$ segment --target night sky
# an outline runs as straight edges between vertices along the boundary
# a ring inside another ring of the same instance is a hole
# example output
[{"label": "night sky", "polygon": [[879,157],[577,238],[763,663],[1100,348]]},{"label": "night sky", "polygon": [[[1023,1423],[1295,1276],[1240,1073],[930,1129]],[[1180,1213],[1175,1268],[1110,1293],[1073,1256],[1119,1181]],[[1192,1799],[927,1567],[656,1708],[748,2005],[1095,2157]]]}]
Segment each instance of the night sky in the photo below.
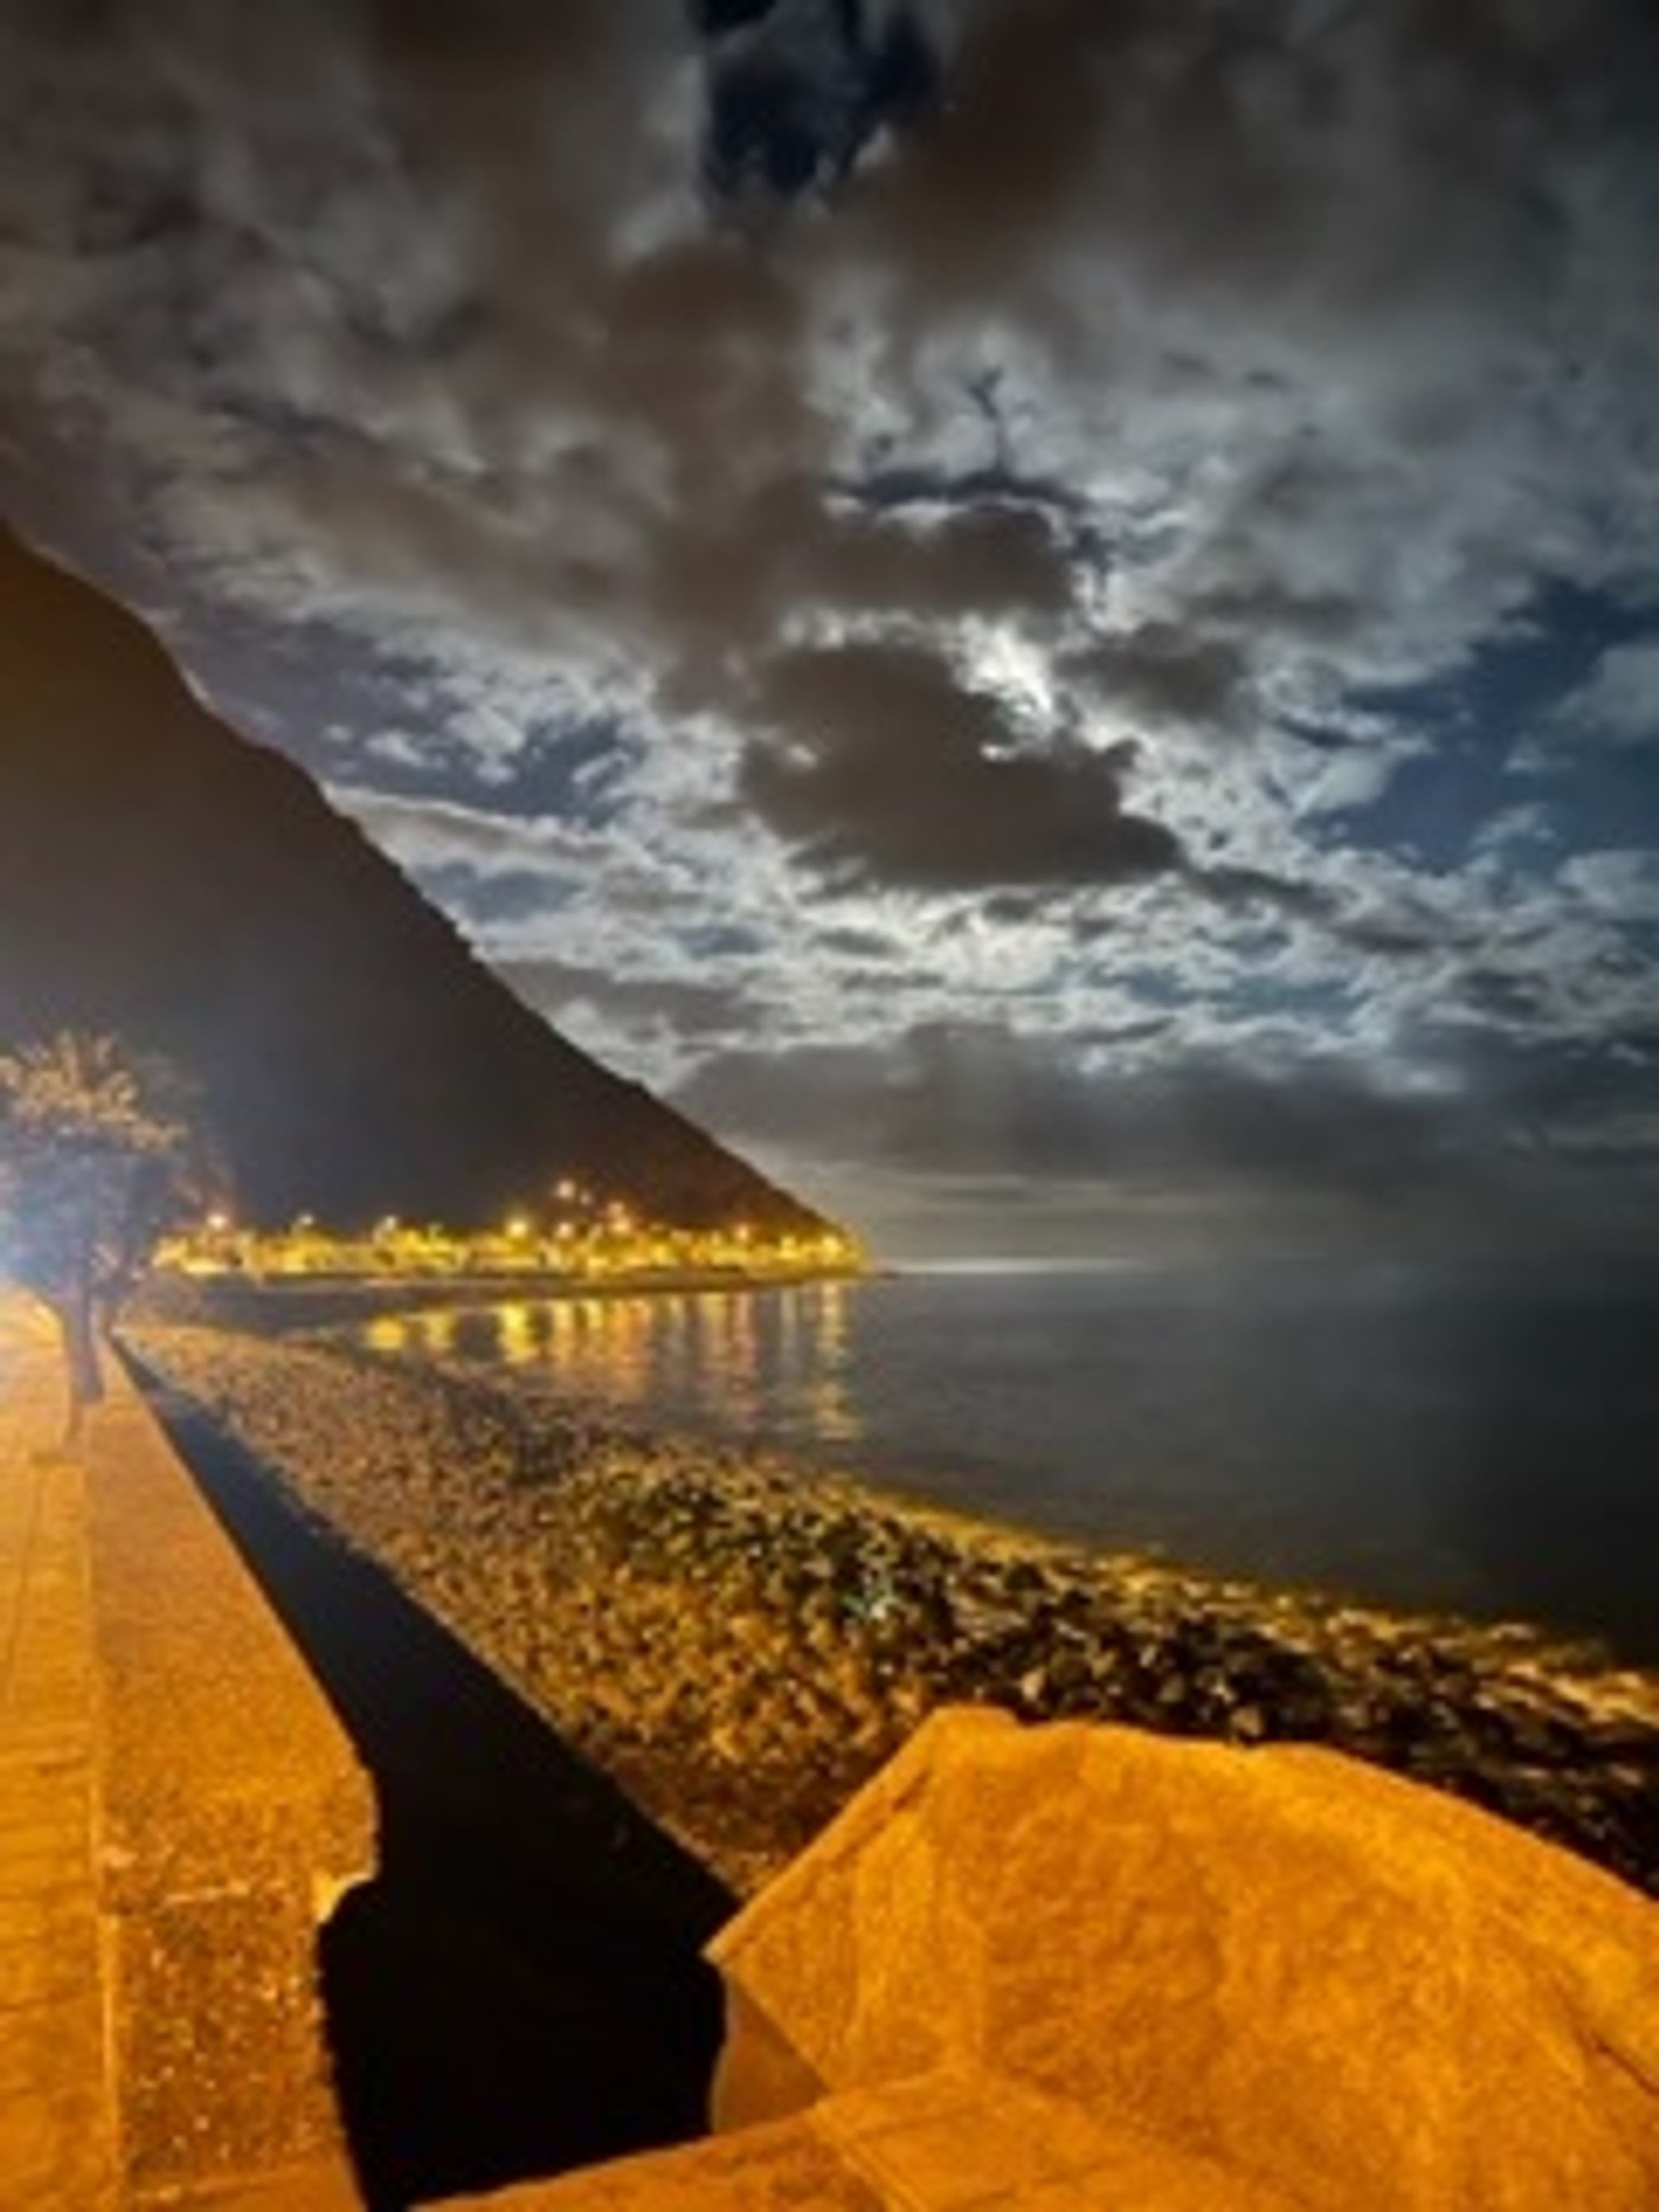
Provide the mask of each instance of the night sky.
[{"label": "night sky", "polygon": [[1655,1240],[1659,1220],[1659,14],[1647,0],[802,0],[687,6],[677,0],[0,0],[0,501],[17,524],[149,613],[224,715],[302,760],[533,1006],[894,1253],[1096,1252],[1268,1238],[1421,1243]]}]

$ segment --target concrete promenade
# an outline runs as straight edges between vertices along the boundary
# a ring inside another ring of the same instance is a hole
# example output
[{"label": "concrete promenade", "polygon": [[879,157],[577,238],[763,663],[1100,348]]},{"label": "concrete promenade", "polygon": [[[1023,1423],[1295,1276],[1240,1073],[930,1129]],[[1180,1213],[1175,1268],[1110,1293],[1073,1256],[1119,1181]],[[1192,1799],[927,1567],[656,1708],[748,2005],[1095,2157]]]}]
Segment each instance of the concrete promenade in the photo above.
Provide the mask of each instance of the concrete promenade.
[{"label": "concrete promenade", "polygon": [[54,1325],[29,1300],[0,1294],[0,2205],[7,2212],[100,2212],[183,2201],[313,2212],[358,2204],[330,2078],[318,1974],[318,1933],[337,1897],[374,1872],[375,1814],[372,1786],[334,1714],[142,1400],[112,1363],[109,1395],[65,1450],[63,1377]]},{"label": "concrete promenade", "polygon": [[117,2203],[114,2107],[98,1882],[98,1706],[84,1477],[79,1463],[59,1449],[65,1408],[50,1323],[22,1300],[0,1298],[0,2202],[11,2212],[99,2212]]}]

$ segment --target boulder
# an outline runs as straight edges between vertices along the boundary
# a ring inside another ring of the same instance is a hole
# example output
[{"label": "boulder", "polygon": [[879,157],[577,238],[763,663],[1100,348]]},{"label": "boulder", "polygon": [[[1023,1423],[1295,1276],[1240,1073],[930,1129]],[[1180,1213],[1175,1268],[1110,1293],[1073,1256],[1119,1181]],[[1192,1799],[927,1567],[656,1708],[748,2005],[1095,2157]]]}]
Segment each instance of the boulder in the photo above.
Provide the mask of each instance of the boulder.
[{"label": "boulder", "polygon": [[825,2097],[940,2075],[1007,2082],[1298,2204],[1351,2211],[1650,2212],[1659,2202],[1659,1907],[1586,1862],[1460,1802],[1326,1751],[1285,1746],[1243,1750],[1081,1722],[1023,1729],[1004,1714],[966,1708],[938,1713],[805,1853],[727,1928],[711,1950],[730,1995],[730,2031],[715,2100],[721,2126],[774,2122]]}]

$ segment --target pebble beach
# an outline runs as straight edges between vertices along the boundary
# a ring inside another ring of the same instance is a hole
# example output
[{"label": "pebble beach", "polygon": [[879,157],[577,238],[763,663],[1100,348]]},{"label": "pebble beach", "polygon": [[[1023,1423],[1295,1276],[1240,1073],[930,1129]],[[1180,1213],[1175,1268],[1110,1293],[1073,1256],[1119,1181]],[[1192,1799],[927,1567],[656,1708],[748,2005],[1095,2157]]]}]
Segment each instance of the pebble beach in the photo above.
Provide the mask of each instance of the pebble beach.
[{"label": "pebble beach", "polygon": [[155,1381],[192,1399],[246,1450],[307,1518],[376,1562],[740,1895],[750,1894],[800,1848],[938,1704],[984,1700],[1031,1719],[1079,1716],[1249,1745],[1286,1739],[1327,1745],[1474,1800],[1659,1896],[1659,1680],[1530,1630],[1392,1614],[974,1523],[771,1457],[627,1431],[561,1400],[549,1383],[291,1338],[279,1342],[194,1326],[135,1330],[129,1346]]}]

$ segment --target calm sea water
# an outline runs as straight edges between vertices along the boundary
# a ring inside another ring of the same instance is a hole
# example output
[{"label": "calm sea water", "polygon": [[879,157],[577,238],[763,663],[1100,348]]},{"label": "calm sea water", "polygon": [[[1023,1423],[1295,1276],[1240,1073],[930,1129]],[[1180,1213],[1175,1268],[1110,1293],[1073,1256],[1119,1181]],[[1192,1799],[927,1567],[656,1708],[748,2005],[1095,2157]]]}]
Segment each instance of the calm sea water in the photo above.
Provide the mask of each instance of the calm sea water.
[{"label": "calm sea water", "polygon": [[784,1290],[536,1301],[376,1322],[368,1333],[381,1348],[486,1359],[556,1377],[559,1388],[635,1421],[773,1445],[926,1498],[1047,1532],[1403,1606],[1523,1618],[1602,1636],[1625,1658],[1659,1661],[1659,1265],[1575,1266],[1570,1273],[1280,1261],[1268,1265],[1122,1267],[1095,1271],[938,1273]]}]

